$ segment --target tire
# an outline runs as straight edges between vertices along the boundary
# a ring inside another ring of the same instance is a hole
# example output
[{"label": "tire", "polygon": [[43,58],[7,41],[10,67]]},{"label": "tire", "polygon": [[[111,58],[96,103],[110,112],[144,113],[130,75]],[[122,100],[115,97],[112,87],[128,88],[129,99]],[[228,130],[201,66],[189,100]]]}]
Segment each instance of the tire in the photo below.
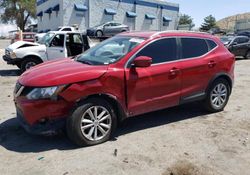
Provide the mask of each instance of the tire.
[{"label": "tire", "polygon": [[246,53],[245,57],[246,59],[250,59],[250,50]]},{"label": "tire", "polygon": [[231,91],[230,86],[227,80],[222,78],[219,78],[214,81],[208,90],[207,95],[205,101],[205,108],[210,112],[216,112],[223,111],[225,107],[227,104]]},{"label": "tire", "polygon": [[24,58],[24,59],[21,63],[21,68],[20,68],[22,72],[24,72],[34,66],[43,62],[39,60],[40,59],[30,57],[28,58]]},{"label": "tire", "polygon": [[[83,146],[90,146],[99,144],[104,142],[110,139],[116,129],[117,125],[117,118],[113,108],[107,101],[99,98],[91,98],[93,99],[86,100],[75,109],[72,114],[68,119],[66,125],[66,131],[69,138],[71,140],[77,145],[82,147]],[[97,107],[97,117],[95,114],[95,110]],[[96,118],[100,116],[99,120]],[[82,122],[84,118],[85,122]],[[91,116],[91,111],[93,115]],[[102,117],[100,115],[103,113]]]},{"label": "tire", "polygon": [[103,32],[100,30],[99,29],[96,33],[97,38],[98,37],[102,37],[103,36]]}]

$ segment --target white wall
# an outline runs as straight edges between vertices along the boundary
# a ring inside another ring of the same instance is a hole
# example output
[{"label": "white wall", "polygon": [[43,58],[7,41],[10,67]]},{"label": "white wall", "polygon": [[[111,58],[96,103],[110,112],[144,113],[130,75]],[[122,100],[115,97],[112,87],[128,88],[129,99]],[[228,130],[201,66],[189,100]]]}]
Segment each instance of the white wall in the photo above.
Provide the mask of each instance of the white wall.
[{"label": "white wall", "polygon": [[[176,25],[179,12],[165,9],[161,10],[160,5],[158,8],[154,7],[145,6],[137,4],[136,7],[134,4],[126,3],[121,1],[105,0],[49,0],[37,7],[37,13],[42,10],[44,11],[50,7],[52,7],[58,3],[60,4],[60,9],[59,13],[57,17],[55,12],[52,13],[50,20],[48,14],[44,14],[42,23],[41,21],[40,23],[38,18],[38,30],[55,29],[59,26],[65,25],[67,26],[71,26],[75,24],[79,25],[80,30],[84,30],[90,27],[106,22],[113,20],[117,22],[123,23],[129,26],[131,30],[171,30],[176,29]],[[80,12],[75,11],[74,6],[75,3],[80,3],[88,6],[88,10],[85,12]],[[162,26],[162,16],[167,16],[173,19],[168,26]],[[107,15],[103,12],[105,8],[111,8],[117,11],[117,14],[113,16],[111,15]],[[162,4],[178,7],[178,4],[167,3],[166,1],[152,0],[143,0],[146,1],[155,3],[158,2]],[[127,11],[132,11],[137,13],[137,18],[129,18],[125,15]],[[155,15],[157,18],[153,20],[149,20],[145,18],[145,14],[150,14]]]},{"label": "white wall", "polygon": [[[43,16],[41,21],[40,18],[39,16],[38,18],[38,31],[50,29],[50,30],[54,30],[58,28],[58,26],[62,26],[63,24],[63,18],[64,14],[62,8],[63,10],[63,0],[48,0],[47,2],[42,4],[38,6],[37,7],[37,13],[40,13],[38,12],[43,11]],[[60,11],[58,12],[53,11],[50,15],[46,13],[44,13],[44,11],[51,7],[53,7],[58,4],[60,5]]]},{"label": "white wall", "polygon": [[64,0],[63,4],[64,10],[63,10],[64,12],[63,25],[67,26],[78,25],[80,30],[86,30],[88,27],[88,20],[89,8],[88,10],[83,12],[84,11],[76,11],[74,8],[74,4],[77,3],[82,4],[88,6],[88,0]]}]

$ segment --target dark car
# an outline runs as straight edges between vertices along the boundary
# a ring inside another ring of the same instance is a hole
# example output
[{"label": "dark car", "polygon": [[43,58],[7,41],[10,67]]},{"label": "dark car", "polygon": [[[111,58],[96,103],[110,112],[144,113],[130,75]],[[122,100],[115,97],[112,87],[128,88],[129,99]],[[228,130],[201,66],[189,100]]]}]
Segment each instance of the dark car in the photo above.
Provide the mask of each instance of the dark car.
[{"label": "dark car", "polygon": [[95,36],[99,37],[106,36],[113,36],[119,33],[129,31],[129,27],[126,25],[115,22],[109,22],[105,23],[95,26],[91,28],[87,29],[87,35],[90,36]]},{"label": "dark car", "polygon": [[202,33],[180,32],[152,32],[145,32],[123,33],[104,41],[80,55],[73,60],[67,59],[44,63],[33,68],[24,73],[19,78],[14,91],[14,100],[17,111],[17,117],[22,125],[28,132],[46,135],[58,129],[66,129],[68,135],[71,140],[80,146],[93,145],[107,141],[114,134],[117,124],[127,118],[154,111],[179,105],[185,103],[196,101],[203,103],[207,110],[213,112],[218,112],[223,110],[227,103],[231,94],[234,76],[234,67],[235,59],[233,54],[228,51],[217,37]]},{"label": "dark car", "polygon": [[236,56],[240,56],[244,57],[248,59],[250,59],[250,39],[248,37],[244,36],[238,36],[234,37],[221,37],[221,40],[223,43],[229,50],[231,52]]},{"label": "dark car", "polygon": [[246,36],[250,38],[250,31],[243,31],[245,32],[240,32],[236,35],[239,36]]},{"label": "dark car", "polygon": [[211,29],[207,32],[213,35],[224,35],[227,33],[225,31],[219,28],[213,28]]}]

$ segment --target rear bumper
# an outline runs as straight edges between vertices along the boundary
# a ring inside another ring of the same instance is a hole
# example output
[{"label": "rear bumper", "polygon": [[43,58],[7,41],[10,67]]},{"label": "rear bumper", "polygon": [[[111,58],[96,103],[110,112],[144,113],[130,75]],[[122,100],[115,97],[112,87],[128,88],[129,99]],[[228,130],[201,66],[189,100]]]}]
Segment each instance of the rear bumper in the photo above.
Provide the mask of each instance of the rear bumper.
[{"label": "rear bumper", "polygon": [[17,58],[13,59],[8,56],[4,55],[3,58],[4,61],[8,63],[7,64],[15,65],[19,63],[21,60],[22,59]]}]

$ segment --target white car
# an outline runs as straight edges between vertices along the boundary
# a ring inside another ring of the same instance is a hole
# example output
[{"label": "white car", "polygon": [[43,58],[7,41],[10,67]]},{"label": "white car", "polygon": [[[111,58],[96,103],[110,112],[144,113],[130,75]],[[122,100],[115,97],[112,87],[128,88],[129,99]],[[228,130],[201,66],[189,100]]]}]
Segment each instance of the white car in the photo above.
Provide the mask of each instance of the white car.
[{"label": "white car", "polygon": [[[68,31],[77,32],[76,28],[75,27],[67,26],[60,26],[54,31],[66,31],[70,32]],[[36,42],[40,40],[44,35],[45,37],[45,35],[47,32],[43,33],[39,33],[35,35],[35,40]]]},{"label": "white car", "polygon": [[17,65],[23,72],[31,67],[46,61],[56,59],[76,56],[82,53],[90,47],[89,41],[88,37],[84,34],[77,32],[69,32],[57,31],[55,32],[48,32],[44,37],[40,39],[38,43],[34,43],[21,41],[16,42],[7,47],[5,51],[3,58],[8,64]]}]

